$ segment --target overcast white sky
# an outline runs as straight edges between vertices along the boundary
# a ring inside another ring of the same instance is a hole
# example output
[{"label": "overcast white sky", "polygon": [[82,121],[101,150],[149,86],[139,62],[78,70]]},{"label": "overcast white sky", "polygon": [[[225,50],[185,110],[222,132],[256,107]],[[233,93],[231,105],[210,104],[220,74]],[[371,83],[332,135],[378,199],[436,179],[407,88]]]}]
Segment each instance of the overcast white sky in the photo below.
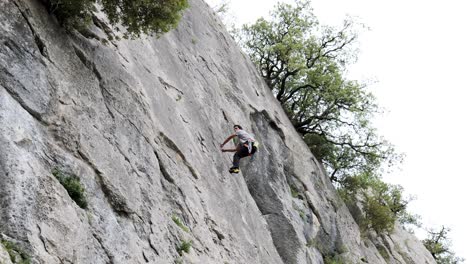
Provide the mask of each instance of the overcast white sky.
[{"label": "overcast white sky", "polygon": [[[374,121],[379,133],[395,145],[397,150],[407,155],[401,169],[385,177],[386,182],[403,185],[406,193],[415,195],[417,199],[410,204],[410,211],[421,215],[424,227],[433,227],[448,226],[452,230],[449,236],[452,240],[452,248],[457,256],[465,258],[468,263],[468,185],[467,161],[468,140],[468,84],[468,29],[468,0],[416,0],[408,1],[400,0],[386,1],[364,0],[312,0],[312,6],[321,24],[338,25],[347,14],[357,18],[371,29],[361,34],[359,42],[360,53],[358,62],[350,68],[350,78],[363,81],[373,79],[378,81],[369,88],[376,95],[379,103],[388,112]],[[277,0],[231,0],[229,14],[238,25],[252,22],[261,16],[267,16]],[[212,6],[218,5],[223,0],[205,0]],[[418,235],[423,239],[421,231]]]}]

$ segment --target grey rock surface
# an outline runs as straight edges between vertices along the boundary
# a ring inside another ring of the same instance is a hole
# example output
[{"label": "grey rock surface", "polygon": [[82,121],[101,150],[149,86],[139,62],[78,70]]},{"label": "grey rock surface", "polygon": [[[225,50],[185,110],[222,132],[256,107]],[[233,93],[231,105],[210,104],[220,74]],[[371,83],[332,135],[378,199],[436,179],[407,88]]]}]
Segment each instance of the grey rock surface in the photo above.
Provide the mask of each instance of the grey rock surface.
[{"label": "grey rock surface", "polygon": [[[302,263],[323,263],[326,256],[340,258],[346,263],[436,263],[417,239],[400,228],[393,235],[364,239],[350,213],[335,191],[320,165],[297,134],[251,62],[239,49],[211,9],[202,0],[192,0],[178,28],[158,39],[150,38],[131,40],[117,39],[122,34],[110,29],[104,16],[97,14],[90,29],[84,32],[66,33],[46,11],[39,0],[8,0],[0,3],[0,233],[17,240],[35,263]],[[227,172],[232,156],[219,151],[219,144],[230,134],[234,123],[241,124],[261,142],[260,150],[253,159],[242,159],[242,174],[232,175]],[[84,186],[88,207],[82,210],[53,175],[54,170],[78,177]],[[188,253],[179,253],[177,249],[185,241],[192,244]],[[291,195],[291,187],[299,191],[296,198]],[[0,247],[0,260],[5,258],[5,250]]]}]

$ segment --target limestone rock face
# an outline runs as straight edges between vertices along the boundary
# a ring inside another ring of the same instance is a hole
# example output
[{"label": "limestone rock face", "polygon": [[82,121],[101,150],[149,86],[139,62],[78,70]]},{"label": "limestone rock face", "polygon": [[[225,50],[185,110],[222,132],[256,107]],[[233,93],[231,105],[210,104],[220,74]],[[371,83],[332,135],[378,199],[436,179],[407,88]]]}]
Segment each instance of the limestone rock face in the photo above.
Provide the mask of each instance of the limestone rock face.
[{"label": "limestone rock face", "polygon": [[[200,0],[192,0],[178,28],[158,39],[148,38],[137,40],[119,39],[120,33],[109,28],[104,16],[97,14],[89,31],[66,33],[46,11],[39,0],[9,0],[0,2],[0,233],[31,257],[31,263],[266,263],[324,263],[324,259],[340,259],[345,263],[436,263],[416,238],[397,227],[394,235],[363,239],[358,227],[316,160],[298,135],[250,61],[239,49],[208,5]],[[233,124],[240,124],[260,142],[260,149],[253,159],[243,159],[240,174],[228,174],[233,154],[221,153],[219,146],[232,131]],[[54,175],[54,171],[78,177],[84,188],[88,206],[84,209],[78,206]],[[0,246],[0,262],[9,263],[8,252]],[[188,252],[181,250],[182,243],[190,244]],[[291,188],[297,190],[297,195],[292,195]]]}]

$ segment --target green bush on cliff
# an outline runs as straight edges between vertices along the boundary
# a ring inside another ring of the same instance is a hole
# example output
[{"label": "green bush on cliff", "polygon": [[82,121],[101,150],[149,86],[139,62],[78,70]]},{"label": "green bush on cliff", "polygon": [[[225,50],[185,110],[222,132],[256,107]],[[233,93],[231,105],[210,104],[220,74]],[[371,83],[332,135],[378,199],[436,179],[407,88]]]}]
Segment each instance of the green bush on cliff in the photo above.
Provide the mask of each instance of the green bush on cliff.
[{"label": "green bush on cliff", "polygon": [[27,254],[15,243],[5,240],[1,239],[1,243],[9,255],[10,259],[12,263],[26,264],[30,264],[31,262],[29,255]]},{"label": "green bush on cliff", "polygon": [[361,224],[366,228],[370,228],[374,230],[378,233],[391,232],[394,227],[396,219],[396,215],[392,212],[389,206],[382,201],[377,198],[378,197],[369,196],[365,198],[364,206],[364,210],[365,214],[364,220]]},{"label": "green bush on cliff", "polygon": [[107,16],[112,25],[120,24],[126,28],[128,36],[137,37],[143,34],[152,34],[159,35],[168,31],[176,27],[181,17],[181,11],[188,7],[188,0],[104,0],[100,1],[92,0],[45,0],[50,12],[55,15],[60,22],[67,27],[71,27],[75,28],[84,27],[92,21],[92,12],[97,11],[96,7],[100,8]]},{"label": "green bush on cliff", "polygon": [[180,219],[180,218],[175,215],[173,215],[172,218],[173,222],[183,230],[188,233],[189,231],[190,233],[190,229],[186,226],[184,225]]},{"label": "green bush on cliff", "polygon": [[341,186],[338,191],[340,195],[348,206],[358,203],[362,204],[363,215],[359,216],[353,215],[363,229],[366,230],[372,229],[378,233],[388,233],[392,231],[397,220],[404,226],[409,225],[419,226],[419,216],[412,214],[407,211],[407,206],[411,199],[408,199],[403,196],[403,188],[398,185],[394,185],[383,182],[380,178],[371,173],[365,173],[344,179]]},{"label": "green bush on cliff", "polygon": [[180,256],[184,255],[183,254],[183,252],[188,253],[189,253],[190,249],[192,245],[192,241],[188,241],[184,240],[182,242],[176,249]]},{"label": "green bush on cliff", "polygon": [[344,263],[343,259],[336,255],[325,255],[323,259],[324,260],[324,264],[344,264],[345,262]]},{"label": "green bush on cliff", "polygon": [[54,169],[52,173],[57,179],[63,187],[64,187],[71,198],[71,199],[75,201],[77,205],[84,209],[86,209],[88,204],[87,203],[86,198],[84,192],[85,190],[79,179],[76,175],[68,175],[58,169]]}]

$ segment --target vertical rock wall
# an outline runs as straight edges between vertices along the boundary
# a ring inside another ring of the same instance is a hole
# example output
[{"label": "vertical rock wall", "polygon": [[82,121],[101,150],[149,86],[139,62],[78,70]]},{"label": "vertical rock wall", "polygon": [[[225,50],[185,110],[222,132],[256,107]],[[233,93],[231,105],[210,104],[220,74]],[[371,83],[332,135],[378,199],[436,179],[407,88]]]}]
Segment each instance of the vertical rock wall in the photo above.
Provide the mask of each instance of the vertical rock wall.
[{"label": "vertical rock wall", "polygon": [[[158,39],[123,40],[119,32],[111,30],[102,14],[97,14],[89,31],[66,33],[45,10],[40,1],[8,0],[0,2],[0,230],[3,241],[10,241],[31,257],[33,263],[314,263],[324,263],[324,259],[341,259],[346,263],[436,263],[416,238],[399,229],[391,236],[362,238],[359,229],[318,163],[298,136],[252,64],[232,40],[210,8],[200,0],[193,0],[178,28]],[[241,175],[228,174],[232,155],[219,152],[219,144],[230,134],[235,123],[254,133],[261,145],[254,159],[243,159]],[[80,209],[54,175],[53,170],[78,177],[84,186],[88,207]],[[179,249],[184,242],[191,245],[188,254]],[[10,253],[0,247],[0,260]],[[297,195],[291,195],[291,188],[297,191]]]}]

